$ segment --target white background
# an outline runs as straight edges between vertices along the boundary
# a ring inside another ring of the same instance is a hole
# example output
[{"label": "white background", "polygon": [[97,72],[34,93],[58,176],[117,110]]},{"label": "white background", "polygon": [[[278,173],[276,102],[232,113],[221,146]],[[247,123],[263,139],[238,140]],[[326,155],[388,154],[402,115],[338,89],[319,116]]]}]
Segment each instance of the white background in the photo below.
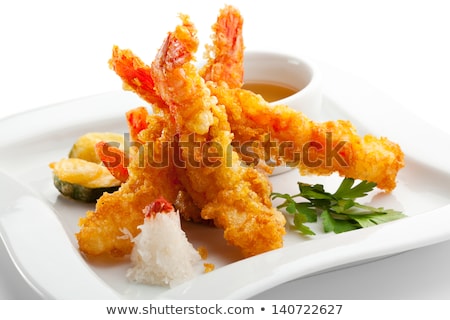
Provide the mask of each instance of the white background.
[{"label": "white background", "polygon": [[[131,49],[145,61],[150,62],[166,33],[178,23],[177,13],[189,14],[199,30],[199,35],[202,45],[209,41],[210,27],[224,3],[234,4],[244,16],[244,40],[247,48],[292,51],[336,67],[385,93],[411,112],[449,134],[450,46],[450,11],[446,1],[429,0],[423,1],[334,1],[330,0],[300,1],[275,0],[269,1],[177,1],[173,0],[153,1],[97,1],[93,0],[63,1],[17,1],[0,2],[0,118],[42,106],[98,93],[121,89],[121,81],[107,66],[113,44]],[[371,299],[386,298],[450,298],[450,243],[444,243],[416,250],[380,261],[312,277],[291,283],[262,294],[260,298],[300,298],[304,299],[365,298]],[[21,279],[2,256],[0,274],[11,273],[10,277],[0,280],[0,298],[33,297],[24,283],[13,285]],[[1,246],[0,253],[6,254]],[[450,147],[450,141],[443,149]]]}]

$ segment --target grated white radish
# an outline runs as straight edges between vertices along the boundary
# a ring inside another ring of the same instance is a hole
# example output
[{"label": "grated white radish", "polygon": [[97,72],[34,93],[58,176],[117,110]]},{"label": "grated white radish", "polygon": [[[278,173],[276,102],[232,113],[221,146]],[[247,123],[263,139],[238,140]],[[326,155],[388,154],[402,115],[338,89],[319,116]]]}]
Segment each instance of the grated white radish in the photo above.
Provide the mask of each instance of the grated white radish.
[{"label": "grated white radish", "polygon": [[131,255],[131,260],[134,266],[127,271],[127,278],[131,281],[147,284],[173,287],[194,277],[199,268],[201,259],[199,254],[188,240],[185,233],[181,228],[180,217],[177,211],[173,211],[166,213],[159,213],[145,218],[143,225],[140,226],[141,232],[133,239],[134,245]]}]

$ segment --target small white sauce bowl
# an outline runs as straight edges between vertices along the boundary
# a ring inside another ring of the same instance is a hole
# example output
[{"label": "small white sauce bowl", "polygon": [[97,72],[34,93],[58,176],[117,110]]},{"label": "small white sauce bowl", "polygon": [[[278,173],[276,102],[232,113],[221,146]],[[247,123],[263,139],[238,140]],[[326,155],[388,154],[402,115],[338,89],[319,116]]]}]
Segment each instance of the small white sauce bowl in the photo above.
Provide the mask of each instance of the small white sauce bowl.
[{"label": "small white sauce bowl", "polygon": [[271,102],[272,105],[283,104],[302,112],[313,120],[319,120],[322,103],[322,96],[321,75],[316,65],[312,62],[304,58],[283,53],[264,51],[246,51],[244,55],[244,83],[267,83],[274,84],[296,89],[296,93],[283,99]]}]

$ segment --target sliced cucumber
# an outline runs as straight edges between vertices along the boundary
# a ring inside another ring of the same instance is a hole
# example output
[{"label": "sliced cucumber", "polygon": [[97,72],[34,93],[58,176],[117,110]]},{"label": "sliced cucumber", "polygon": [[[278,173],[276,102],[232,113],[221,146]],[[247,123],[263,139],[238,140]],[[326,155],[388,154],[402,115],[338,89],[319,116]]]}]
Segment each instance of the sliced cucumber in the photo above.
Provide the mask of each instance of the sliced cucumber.
[{"label": "sliced cucumber", "polygon": [[50,163],[50,167],[53,171],[53,179],[54,185],[60,193],[73,199],[88,202],[94,202],[105,192],[113,192],[119,189],[121,182],[112,176],[107,168],[99,164],[76,158],[66,158],[56,162]]},{"label": "sliced cucumber", "polygon": [[76,158],[83,159],[90,162],[101,163],[101,161],[97,154],[95,150],[95,146],[98,142],[103,141],[109,143],[113,142],[118,143],[117,147],[123,150],[124,142],[124,138],[123,134],[114,133],[110,132],[92,132],[83,135],[74,143],[69,153],[69,158]]}]

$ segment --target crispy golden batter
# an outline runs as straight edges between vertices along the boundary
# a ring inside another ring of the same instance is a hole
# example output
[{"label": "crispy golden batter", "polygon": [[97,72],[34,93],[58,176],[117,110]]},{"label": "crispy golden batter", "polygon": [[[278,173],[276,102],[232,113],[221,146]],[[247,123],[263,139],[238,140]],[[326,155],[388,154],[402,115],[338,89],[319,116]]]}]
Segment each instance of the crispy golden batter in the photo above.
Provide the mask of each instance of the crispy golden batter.
[{"label": "crispy golden batter", "polygon": [[[230,125],[236,142],[242,145],[249,141],[261,141],[258,154],[263,159],[275,159],[275,163],[286,163],[291,166],[297,166],[302,174],[328,175],[336,171],[342,176],[375,182],[378,188],[390,191],[395,188],[397,173],[404,165],[404,155],[399,146],[383,137],[379,138],[369,135],[362,137],[358,135],[354,126],[348,121],[341,120],[316,123],[309,119],[302,113],[283,105],[271,106],[259,95],[244,89],[231,89],[208,82],[208,87],[221,104],[225,105]],[[272,142],[270,152],[263,147]]]},{"label": "crispy golden batter", "polygon": [[[215,224],[224,229],[224,237],[231,244],[239,247],[246,257],[282,247],[283,241],[285,218],[280,212],[273,208],[270,200],[271,186],[266,175],[251,167],[244,166],[236,152],[230,147],[233,138],[228,121],[225,108],[217,103],[217,99],[212,95],[192,62],[196,47],[195,29],[187,16],[181,15],[183,24],[177,27],[175,31],[169,34],[152,64],[152,74],[157,91],[172,111],[176,109],[179,132],[180,154],[186,166],[177,169],[179,179],[201,211],[202,218],[214,220]],[[213,157],[205,157],[205,150],[212,153]]]},{"label": "crispy golden batter", "polygon": [[[128,235],[136,236],[139,231],[137,227],[143,223],[144,215],[142,210],[155,199],[161,196],[169,201],[174,202],[181,187],[176,176],[170,159],[166,159],[169,165],[161,166],[150,165],[148,161],[163,163],[165,155],[158,151],[165,138],[161,131],[163,127],[164,120],[157,116],[151,115],[149,121],[149,127],[139,135],[154,143],[153,151],[148,149],[151,144],[141,144],[141,149],[132,148],[131,161],[128,169],[129,177],[119,190],[111,194],[105,192],[97,202],[95,211],[88,211],[85,217],[80,219],[79,224],[81,229],[76,235],[81,252],[90,255],[100,255],[105,254],[119,257],[130,253],[133,246]],[[154,139],[157,135],[160,139]]]}]

